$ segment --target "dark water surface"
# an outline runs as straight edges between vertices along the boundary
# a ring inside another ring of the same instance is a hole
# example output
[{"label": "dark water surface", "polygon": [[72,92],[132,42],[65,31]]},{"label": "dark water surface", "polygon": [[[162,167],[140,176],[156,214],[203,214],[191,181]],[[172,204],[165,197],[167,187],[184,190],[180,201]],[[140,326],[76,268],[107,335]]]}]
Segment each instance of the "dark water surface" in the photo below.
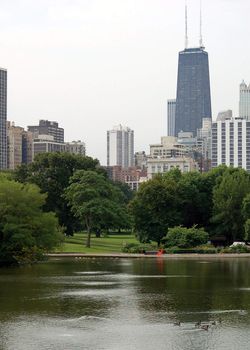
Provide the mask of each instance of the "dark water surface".
[{"label": "dark water surface", "polygon": [[[96,350],[103,349],[107,350],[140,349],[144,350],[165,349],[190,349],[241,350],[250,349],[250,259],[221,259],[167,260],[162,258],[136,260],[120,259],[71,260],[67,259],[54,260],[34,266],[15,269],[0,269],[0,350],[61,350],[87,349]],[[194,327],[198,320],[208,324],[215,320],[217,325],[211,325],[207,331]],[[177,321],[181,321],[180,327],[173,324]]]}]

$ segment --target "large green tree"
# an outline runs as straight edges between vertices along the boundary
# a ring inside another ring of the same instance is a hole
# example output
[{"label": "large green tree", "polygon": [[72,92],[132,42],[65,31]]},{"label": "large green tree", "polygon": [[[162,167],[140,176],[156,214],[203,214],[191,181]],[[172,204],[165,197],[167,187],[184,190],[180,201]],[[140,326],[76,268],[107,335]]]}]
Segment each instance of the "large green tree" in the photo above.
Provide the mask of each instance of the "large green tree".
[{"label": "large green tree", "polygon": [[168,228],[181,224],[181,217],[179,209],[180,205],[180,199],[177,193],[178,189],[178,185],[175,178],[176,173],[171,173],[167,179],[160,175],[147,182],[142,184],[135,196],[130,205],[137,237],[142,242],[154,241],[160,244],[161,239],[166,235]]},{"label": "large green tree", "polygon": [[98,160],[90,157],[84,157],[80,155],[76,155],[67,153],[42,153],[37,155],[33,163],[19,167],[14,174],[14,179],[24,183],[33,183],[39,186],[42,192],[47,194],[46,202],[43,208],[47,211],[54,211],[58,217],[60,225],[65,227],[67,234],[71,234],[82,227],[79,222],[72,214],[65,200],[62,196],[66,187],[68,187],[70,178],[76,170],[92,170],[104,174],[104,170],[100,166]]},{"label": "large green tree", "polygon": [[58,225],[58,221],[54,214],[49,212],[45,213],[42,210],[46,198],[46,194],[41,194],[39,189],[36,185],[26,184],[26,185],[2,178],[0,181],[0,263],[15,263],[25,261],[32,261],[36,259],[38,252],[43,252],[52,249],[61,241],[62,237]]},{"label": "large green tree", "polygon": [[250,176],[245,170],[237,168],[236,169],[228,168],[216,184],[213,191],[213,214],[211,221],[214,225],[214,230],[217,234],[226,236],[228,244],[238,240],[242,240],[244,237],[244,226],[245,220],[242,208],[244,198],[250,193]]},{"label": "large green tree", "polygon": [[87,230],[87,236],[86,247],[90,247],[91,239],[91,233],[97,229],[108,228],[124,225],[129,225],[129,219],[124,201],[124,194],[106,178],[103,174],[99,174],[93,171],[87,171],[77,170],[71,178],[69,187],[65,191],[65,197],[68,202],[72,212],[78,219],[82,221]]}]

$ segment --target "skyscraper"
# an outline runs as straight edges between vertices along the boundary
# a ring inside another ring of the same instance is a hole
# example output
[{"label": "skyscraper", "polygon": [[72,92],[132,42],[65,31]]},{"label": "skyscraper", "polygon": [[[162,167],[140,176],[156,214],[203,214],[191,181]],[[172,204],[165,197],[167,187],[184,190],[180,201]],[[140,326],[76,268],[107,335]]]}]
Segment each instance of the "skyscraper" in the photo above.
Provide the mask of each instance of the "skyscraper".
[{"label": "skyscraper", "polygon": [[175,120],[176,104],[176,100],[174,99],[169,99],[167,102],[167,136],[175,136]]},{"label": "skyscraper", "polygon": [[244,83],[244,79],[240,85],[240,92],[239,111],[239,116],[240,118],[244,118],[250,120],[250,84],[247,86],[245,82]]},{"label": "skyscraper", "polygon": [[55,142],[62,143],[64,143],[64,129],[58,126],[58,123],[54,121],[43,120],[39,120],[39,125],[37,126],[28,126],[28,131],[32,132],[35,135],[33,136],[44,135],[48,135],[53,136]]},{"label": "skyscraper", "polygon": [[248,145],[250,144],[250,121],[244,118],[232,118],[231,120],[227,119],[224,121],[217,121],[212,123],[212,166],[213,168],[223,164],[230,166],[242,168],[250,172],[250,150]]},{"label": "skyscraper", "polygon": [[7,167],[7,70],[2,68],[0,68],[0,169],[6,169]]},{"label": "skyscraper", "polygon": [[134,165],[134,131],[127,127],[122,127],[122,125],[118,125],[111,130],[107,132],[107,166],[114,166],[118,165],[125,168],[130,167]]},{"label": "skyscraper", "polygon": [[175,135],[177,136],[180,131],[189,132],[193,132],[194,137],[197,134],[197,129],[202,127],[202,118],[211,118],[211,108],[210,85],[209,71],[208,54],[204,49],[202,39],[201,28],[200,31],[200,43],[199,47],[188,48],[187,23],[187,8],[186,10],[186,28],[185,49],[179,53],[177,88],[176,106],[175,125]]}]

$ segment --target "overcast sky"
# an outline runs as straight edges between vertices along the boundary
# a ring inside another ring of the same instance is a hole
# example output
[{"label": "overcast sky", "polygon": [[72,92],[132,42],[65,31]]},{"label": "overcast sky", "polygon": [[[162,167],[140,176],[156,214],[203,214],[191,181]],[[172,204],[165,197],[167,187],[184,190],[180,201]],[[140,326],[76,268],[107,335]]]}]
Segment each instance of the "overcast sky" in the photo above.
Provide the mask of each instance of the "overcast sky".
[{"label": "overcast sky", "polygon": [[[65,130],[65,137],[67,141],[80,139],[86,142],[88,155],[99,158],[106,165],[106,130],[118,124],[129,126],[135,131],[135,151],[148,150],[149,143],[158,143],[161,136],[166,134],[166,99],[175,97],[176,91],[178,52],[184,48],[184,0],[0,0],[0,66],[8,69],[8,119],[21,126],[37,124],[39,119],[56,120]],[[203,30],[204,42],[209,55],[213,119],[221,109],[233,109],[234,115],[238,115],[239,84],[243,78],[250,83],[250,25],[249,20],[250,0],[203,0]],[[190,45],[198,46],[199,36],[199,0],[188,0],[188,7]]]}]

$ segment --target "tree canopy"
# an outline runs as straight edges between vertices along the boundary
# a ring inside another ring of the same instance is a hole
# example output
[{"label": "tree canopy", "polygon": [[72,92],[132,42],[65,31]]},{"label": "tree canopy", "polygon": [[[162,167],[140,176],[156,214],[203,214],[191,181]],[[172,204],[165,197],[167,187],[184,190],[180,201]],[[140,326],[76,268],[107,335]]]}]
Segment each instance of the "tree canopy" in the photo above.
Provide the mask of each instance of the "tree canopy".
[{"label": "tree canopy", "polygon": [[57,245],[61,240],[62,236],[58,227],[58,221],[54,214],[49,212],[45,213],[41,211],[46,199],[46,194],[41,194],[39,189],[36,185],[19,183],[5,179],[0,179],[0,260],[1,264],[14,263],[25,261],[32,261],[36,259],[38,254],[51,249]]},{"label": "tree canopy", "polygon": [[90,157],[85,157],[68,153],[42,153],[37,155],[33,163],[27,165],[23,165],[16,170],[14,174],[14,179],[23,183],[34,183],[41,189],[42,193],[47,193],[46,201],[43,208],[47,211],[54,211],[58,217],[60,225],[65,227],[67,234],[71,234],[76,230],[81,228],[80,224],[71,212],[63,196],[64,190],[69,184],[69,180],[76,170],[82,169],[83,170],[90,170],[105,174],[105,171],[100,166],[98,160]]},{"label": "tree canopy", "polygon": [[129,225],[129,218],[124,201],[124,194],[104,176],[93,171],[87,171],[77,170],[70,179],[70,185],[65,191],[64,197],[68,202],[74,215],[83,222],[87,230],[87,236],[86,247],[90,247],[91,236],[91,232],[96,229],[108,228],[113,227],[118,227],[122,225]]}]

